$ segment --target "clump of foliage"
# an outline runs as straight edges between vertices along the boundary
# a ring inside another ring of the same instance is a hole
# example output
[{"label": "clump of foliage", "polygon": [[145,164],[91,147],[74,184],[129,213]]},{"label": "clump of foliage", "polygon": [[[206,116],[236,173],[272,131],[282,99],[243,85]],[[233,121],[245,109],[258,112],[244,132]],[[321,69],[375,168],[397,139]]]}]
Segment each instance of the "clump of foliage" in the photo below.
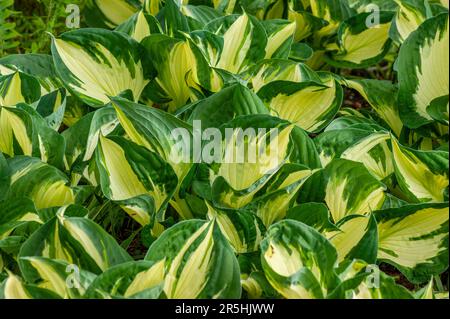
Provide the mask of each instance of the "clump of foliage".
[{"label": "clump of foliage", "polygon": [[[448,270],[449,206],[448,7],[447,2],[420,0],[375,2],[380,10],[372,12],[372,1],[308,0],[214,1],[90,0],[83,13],[87,24],[95,28],[80,28],[51,38],[51,55],[39,54],[8,55],[0,60],[0,298],[448,298],[448,283],[440,277]],[[247,135],[245,146],[257,146],[259,162],[226,161],[237,136],[219,136],[222,152],[215,152],[215,162],[200,161],[190,152],[196,140],[199,120],[203,129],[250,129],[280,132],[277,140],[267,134]],[[182,140],[173,134],[177,129],[187,133]],[[395,274],[401,274],[403,286],[399,284]]]},{"label": "clump of foliage", "polygon": [[17,40],[18,34],[15,29],[16,25],[10,21],[15,13],[12,9],[12,6],[15,0],[0,0],[0,58],[7,50],[11,50],[17,47],[20,44]]},{"label": "clump of foliage", "polygon": [[[53,34],[58,35],[69,30],[66,24],[66,19],[68,15],[66,11],[67,6],[74,4],[79,6],[82,11],[86,1],[82,0],[30,0],[2,0],[0,3],[1,12],[0,17],[0,25],[3,25],[2,21],[7,21],[13,28],[9,33],[11,44],[3,47],[3,53],[0,49],[0,57],[7,54],[22,53],[50,53],[50,47],[51,39],[47,32]],[[1,3],[3,2],[10,7],[10,11],[4,11],[2,6],[6,6]],[[2,39],[8,40],[8,37],[0,37]],[[2,17],[3,14],[8,16]],[[10,13],[14,13],[13,17]]]}]

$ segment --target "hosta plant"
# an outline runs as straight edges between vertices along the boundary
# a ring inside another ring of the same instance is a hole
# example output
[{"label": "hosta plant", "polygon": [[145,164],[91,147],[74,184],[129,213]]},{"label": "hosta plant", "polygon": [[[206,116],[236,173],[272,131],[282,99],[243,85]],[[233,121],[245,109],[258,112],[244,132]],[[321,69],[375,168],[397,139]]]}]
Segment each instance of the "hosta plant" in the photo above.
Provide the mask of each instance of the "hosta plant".
[{"label": "hosta plant", "polygon": [[377,1],[375,6],[368,1],[308,0],[216,1],[90,0],[83,13],[87,26],[51,36],[51,55],[39,54],[11,55],[0,58],[0,298],[206,298],[374,298],[448,298],[449,199],[448,2],[427,0]]}]

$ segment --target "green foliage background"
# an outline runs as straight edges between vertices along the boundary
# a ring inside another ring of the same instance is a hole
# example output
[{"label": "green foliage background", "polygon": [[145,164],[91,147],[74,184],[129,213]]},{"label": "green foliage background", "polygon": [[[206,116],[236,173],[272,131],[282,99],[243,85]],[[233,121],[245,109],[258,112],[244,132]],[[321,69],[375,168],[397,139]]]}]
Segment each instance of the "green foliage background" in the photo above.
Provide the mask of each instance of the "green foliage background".
[{"label": "green foliage background", "polygon": [[0,0],[0,57],[16,53],[49,53],[50,49],[50,38],[47,32],[57,35],[62,33],[68,30],[65,24],[68,13],[65,12],[67,5],[72,4],[79,4],[81,11],[87,0]]}]

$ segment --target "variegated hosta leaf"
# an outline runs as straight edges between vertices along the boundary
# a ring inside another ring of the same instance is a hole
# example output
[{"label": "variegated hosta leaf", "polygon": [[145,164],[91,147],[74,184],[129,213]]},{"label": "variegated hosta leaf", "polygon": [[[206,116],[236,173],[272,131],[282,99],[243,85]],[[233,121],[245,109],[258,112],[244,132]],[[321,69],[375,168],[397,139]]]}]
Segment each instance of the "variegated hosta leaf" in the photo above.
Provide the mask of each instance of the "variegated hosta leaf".
[{"label": "variegated hosta leaf", "polygon": [[148,82],[147,73],[144,69],[142,60],[143,52],[138,43],[123,33],[101,29],[91,29],[87,28],[65,33],[58,39],[52,39],[52,52],[57,72],[67,89],[91,106],[96,107],[102,106],[109,102],[111,97],[126,93],[132,99],[137,101]]},{"label": "variegated hosta leaf", "polygon": [[308,44],[299,42],[298,43],[294,43],[291,47],[291,51],[289,57],[289,59],[294,61],[301,62],[306,62],[311,59],[314,55],[314,51]]},{"label": "variegated hosta leaf", "polygon": [[37,225],[42,224],[43,222],[37,212],[33,203],[30,199],[26,198],[20,198],[0,201],[0,210],[2,213],[0,216],[0,241],[7,238],[12,235],[15,229],[29,223],[34,223]]},{"label": "variegated hosta leaf", "polygon": [[[201,99],[203,94],[197,92],[203,89],[213,92],[219,92],[228,80],[226,79],[229,75],[220,70],[216,69],[211,66],[212,63],[206,58],[209,54],[213,55],[216,60],[217,54],[221,49],[217,46],[220,42],[216,42],[218,37],[211,33],[204,31],[195,31],[186,36],[186,37],[195,60],[195,68],[193,68],[188,80],[194,95],[199,94]],[[213,42],[214,47],[211,47],[210,38],[214,39]],[[198,98],[192,95],[192,100],[194,101]],[[235,82],[233,78],[230,82]]]},{"label": "variegated hosta leaf", "polygon": [[194,71],[196,64],[195,57],[187,41],[175,39],[165,35],[159,34],[154,34],[144,40],[142,44],[146,49],[148,54],[151,58],[152,63],[158,74],[152,83],[153,91],[149,97],[153,103],[162,104],[168,104],[169,112],[173,113],[179,108],[187,103],[191,95],[190,87],[186,77]]},{"label": "variegated hosta leaf", "polygon": [[4,199],[4,197],[6,197],[7,190],[9,189],[11,177],[11,171],[9,167],[8,163],[3,153],[0,150],[0,201]]},{"label": "variegated hosta leaf", "polygon": [[377,113],[390,127],[397,137],[399,137],[403,129],[403,124],[400,117],[398,108],[397,99],[398,90],[395,85],[388,81],[384,81],[366,79],[362,80],[345,80],[344,84],[350,88],[354,89],[365,98],[365,99]]},{"label": "variegated hosta leaf", "polygon": [[33,145],[32,141],[33,135],[33,124],[30,115],[26,112],[17,108],[1,107],[0,110],[0,151],[10,156],[16,155],[14,154],[31,156],[33,152]]},{"label": "variegated hosta leaf", "polygon": [[[66,169],[71,171],[72,175],[72,183],[77,185],[77,181],[84,174],[87,166],[89,166],[91,160],[98,145],[100,135],[107,136],[115,133],[119,123],[115,110],[111,105],[109,105],[84,116],[71,127],[65,130],[62,134],[66,142],[64,162]],[[87,178],[94,187],[98,185],[93,178]]]},{"label": "variegated hosta leaf", "polygon": [[371,117],[369,113],[364,115],[359,111],[351,108],[343,107],[337,114],[342,115],[334,120],[328,125],[324,131],[325,132],[344,129],[355,129],[364,130],[370,132],[385,132],[389,129],[381,125],[383,124],[378,122],[377,123],[376,118]]},{"label": "variegated hosta leaf", "polygon": [[15,108],[4,107],[0,108],[0,151],[11,156],[18,155],[22,155],[38,157],[43,161],[59,168],[63,167],[64,140],[58,133],[48,126],[47,122],[31,107],[25,104],[18,104]]},{"label": "variegated hosta leaf", "polygon": [[[79,120],[74,123],[74,125],[65,130],[61,134],[64,138],[66,142],[66,145],[64,161],[66,170],[71,170],[72,166],[76,163],[80,161],[86,152],[86,148],[91,124],[94,116],[99,113],[95,112],[91,112],[83,117]],[[107,135],[104,131],[102,135]],[[99,110],[103,110],[108,108],[107,107]],[[93,154],[95,147],[91,153]]]},{"label": "variegated hosta leaf", "polygon": [[379,245],[378,248],[378,259],[390,263],[399,269],[411,282],[418,283],[422,283],[428,281],[432,275],[437,275],[448,268],[449,234],[449,213],[448,204],[422,204],[418,205],[412,205],[376,212],[375,215],[378,222]]},{"label": "variegated hosta leaf", "polygon": [[117,265],[110,268],[96,278],[90,285],[85,295],[88,298],[104,299],[117,298],[158,299],[162,292],[162,284],[164,283],[165,269],[165,260],[156,263],[148,261],[132,261]]},{"label": "variegated hosta leaf", "polygon": [[[449,177],[448,173],[449,163],[449,153],[444,151],[419,151],[408,148],[401,145],[392,137],[392,145],[395,168],[395,173],[400,187],[404,194],[413,202],[442,202],[448,199],[448,195]],[[447,189],[447,195],[445,194]]]},{"label": "variegated hosta leaf", "polygon": [[394,279],[384,273],[375,265],[371,265],[361,260],[355,260],[343,266],[339,274],[342,283],[327,297],[331,299],[341,298],[352,299],[414,299],[414,296],[404,287],[397,284]]},{"label": "variegated hosta leaf", "polygon": [[176,38],[183,38],[182,34],[190,32],[190,27],[188,19],[186,16],[184,16],[181,10],[181,5],[180,0],[165,0],[165,4],[164,8],[158,18],[162,20],[163,29],[165,34],[171,37]]},{"label": "variegated hosta leaf", "polygon": [[332,75],[325,73],[321,73],[321,82],[304,82],[298,83],[283,81],[278,81],[270,83],[264,86],[259,90],[258,94],[271,110],[272,115],[280,117],[293,123],[305,130],[311,132],[316,132],[321,130],[331,121],[338,111],[342,103],[343,97],[343,92],[342,88]]},{"label": "variegated hosta leaf", "polygon": [[33,77],[21,72],[15,72],[8,75],[0,76],[0,109],[3,107],[13,107],[20,103],[27,103],[31,104],[39,99],[41,95],[41,88],[38,80]]},{"label": "variegated hosta leaf", "polygon": [[[155,16],[158,14],[164,2],[164,0],[144,0],[143,3],[143,10],[144,12],[152,15]],[[184,1],[186,0],[182,0]]]},{"label": "variegated hosta leaf", "polygon": [[[183,219],[193,218],[193,212],[187,206],[184,198],[181,194],[183,191],[183,183],[194,164],[194,155],[196,160],[198,155],[194,153],[192,126],[168,113],[157,109],[133,103],[127,100],[119,98],[113,98],[113,104],[120,122],[127,135],[133,142],[162,157],[164,161],[171,165],[178,178],[178,185],[171,204]],[[162,218],[165,216],[158,216]]]},{"label": "variegated hosta leaf", "polygon": [[77,194],[77,190],[67,185],[68,183],[67,177],[60,171],[54,167],[46,164],[42,162],[38,159],[21,156],[16,156],[7,162],[11,170],[11,177],[9,191],[7,195],[10,198],[16,198],[27,197],[33,200],[36,209],[41,209],[53,207],[59,207],[75,203]]},{"label": "variegated hosta leaf", "polygon": [[[443,70],[447,70],[449,66],[449,29],[448,14],[443,13],[424,22],[416,31],[412,32],[406,41],[402,45],[397,62],[398,75],[399,79],[399,106],[400,114],[405,126],[412,128],[417,128],[433,121],[436,106],[433,105],[437,103],[437,108],[442,110],[448,120],[448,111],[449,77],[448,72],[443,72]],[[446,120],[444,116],[439,120]]]},{"label": "variegated hosta leaf", "polygon": [[59,299],[60,297],[56,294],[46,289],[41,288],[35,285],[26,284],[17,276],[10,272],[4,283],[0,283],[0,299]]},{"label": "variegated hosta leaf", "polygon": [[303,40],[307,38],[317,31],[323,28],[327,23],[326,21],[308,12],[300,11],[295,11],[291,6],[288,10],[288,17],[287,15],[288,20],[292,21],[296,23],[296,29],[294,37],[295,41],[299,41]]},{"label": "variegated hosta leaf", "polygon": [[322,19],[328,22],[324,27],[316,32],[315,36],[322,37],[332,35],[337,32],[341,22],[353,15],[353,12],[350,7],[347,1],[333,0],[306,0],[303,4],[306,8],[310,5],[309,9],[313,15]]},{"label": "variegated hosta leaf", "polygon": [[36,110],[45,120],[49,127],[56,131],[58,131],[61,126],[63,122],[67,103],[68,102],[67,95],[67,91],[64,89],[59,89],[42,96],[36,104]]},{"label": "variegated hosta leaf", "polygon": [[[168,105],[169,111],[174,112],[180,107],[185,105],[189,97],[193,102],[204,96],[203,89],[208,91],[217,92],[223,85],[221,77],[218,72],[210,67],[209,63],[200,48],[196,46],[198,35],[194,32],[190,34],[191,29],[197,29],[198,24],[203,24],[196,20],[187,18],[180,11],[180,7],[176,4],[174,0],[166,1],[162,22],[167,35],[163,36],[152,36],[143,43],[147,50],[149,55],[153,56],[152,62],[158,73],[157,77],[146,90],[143,100],[149,100],[149,103],[156,104]],[[203,35],[203,30],[199,32]]]},{"label": "variegated hosta leaf", "polygon": [[[128,137],[135,143],[142,146],[159,155],[172,166],[180,183],[184,179],[191,168],[194,161],[191,153],[192,131],[192,126],[181,120],[163,111],[138,104],[119,98],[114,98],[112,103],[117,114],[117,116]],[[190,136],[184,136],[179,140],[180,136],[174,134],[178,128]]]},{"label": "variegated hosta leaf", "polygon": [[222,154],[217,154],[215,149],[215,164],[211,165],[210,179],[214,201],[218,206],[236,209],[241,208],[251,202],[257,191],[261,189],[289,157],[289,150],[290,136],[294,127],[274,118],[264,115],[248,115],[250,116],[239,117],[225,125],[231,131],[227,136],[225,126],[222,143],[223,147]]},{"label": "variegated hosta leaf", "polygon": [[238,260],[241,274],[241,283],[243,292],[249,299],[276,298],[280,297],[279,293],[272,287],[265,276],[264,272],[262,268],[261,261],[260,253],[259,251],[252,254],[242,254],[238,256]]},{"label": "variegated hosta leaf", "polygon": [[325,298],[329,289],[332,289],[337,282],[337,277],[334,271],[334,267],[337,259],[337,254],[335,249],[328,240],[315,230],[308,226],[299,222],[291,220],[285,220],[271,226],[268,231],[267,236],[261,244],[261,260],[265,275],[270,283],[283,297],[291,299],[318,299]]},{"label": "variegated hosta leaf", "polygon": [[[78,150],[74,150],[75,154],[80,153],[82,156],[84,152],[83,161],[87,161],[91,159],[94,153],[97,148],[99,142],[100,136],[105,136],[109,135],[114,132],[117,127],[119,123],[115,110],[111,105],[105,107],[98,110],[94,113],[88,130],[82,130],[84,135],[87,133],[86,139],[80,137],[81,133],[77,133],[77,137],[83,144],[82,149]],[[79,127],[73,129],[74,131],[79,132]],[[87,117],[86,120],[89,118],[91,117]],[[82,120],[78,121],[81,122]]]},{"label": "variegated hosta leaf", "polygon": [[[215,9],[226,14],[230,14],[233,13],[234,10],[237,5],[238,1],[234,0],[214,0],[210,1],[212,2]],[[186,2],[188,1],[186,0],[185,0]]]},{"label": "variegated hosta leaf", "polygon": [[335,158],[340,158],[362,163],[378,180],[383,180],[390,176],[394,173],[394,169],[393,156],[388,143],[390,136],[388,132],[371,132],[367,130],[353,128],[339,129],[327,131],[319,135],[315,140],[324,167]]},{"label": "variegated hosta leaf", "polygon": [[148,14],[141,10],[115,29],[117,31],[123,32],[127,34],[137,41],[140,42],[145,38],[153,34],[158,33],[162,33],[162,30],[158,20],[152,15]]},{"label": "variegated hosta leaf", "polygon": [[[180,7],[180,10],[183,15],[186,16],[191,31],[204,29],[204,26],[213,20],[222,17],[224,14],[218,11],[213,8],[203,5],[191,5],[185,4]],[[189,2],[186,0],[182,1],[185,2]]]},{"label": "variegated hosta leaf", "polygon": [[[256,18],[245,13],[242,15],[232,15],[217,19],[205,26],[205,30],[213,33],[219,35],[219,41],[220,54],[207,55],[211,66],[219,68],[235,74],[243,72],[250,65],[263,59],[266,55],[267,39],[266,33],[262,25]],[[271,52],[276,52],[283,43],[274,43],[269,47]]]},{"label": "variegated hosta leaf", "polygon": [[195,108],[192,112],[189,122],[200,121],[203,129],[218,127],[230,121],[239,116],[255,114],[269,114],[269,110],[254,92],[241,84],[237,83],[223,89],[207,98],[204,99],[195,104]]},{"label": "variegated hosta leaf", "polygon": [[279,19],[283,18],[283,12],[285,8],[284,0],[263,0],[259,1],[245,0],[239,0],[238,3],[244,11],[256,17],[260,20],[264,20]]},{"label": "variegated hosta leaf", "polygon": [[294,203],[299,190],[305,181],[310,177],[313,172],[312,170],[305,166],[296,164],[287,164],[282,166],[275,176],[271,178],[261,191],[262,196],[255,196],[254,200],[246,207],[260,218],[266,227],[268,227],[275,222],[285,218],[288,210]]},{"label": "variegated hosta leaf", "polygon": [[84,294],[87,288],[95,278],[95,274],[77,268],[65,261],[41,257],[30,256],[20,258],[20,263],[24,277],[28,282],[32,283],[41,288],[46,289],[56,294],[60,297],[66,299],[75,299],[83,297]]},{"label": "variegated hosta leaf", "polygon": [[197,220],[192,220],[179,223],[165,231],[151,246],[144,260],[156,262],[165,261],[164,292],[168,298],[173,299],[240,298],[241,292],[239,266],[233,251],[227,240],[222,234],[215,220],[208,222]]},{"label": "variegated hosta leaf", "polygon": [[301,82],[321,82],[320,77],[306,65],[302,63],[297,63],[290,60],[276,59],[272,59],[268,60],[264,60],[255,67],[251,75],[251,83],[256,93],[267,84],[278,81]]},{"label": "variegated hosta leaf", "polygon": [[[142,225],[146,225],[151,223],[155,213],[165,209],[167,204],[177,187],[177,177],[171,166],[167,163],[158,155],[122,137],[104,137],[100,135],[100,143],[96,157],[102,189],[105,196],[112,200],[120,202],[127,213]],[[148,211],[148,200],[143,200],[143,197],[150,197],[154,211]],[[138,205],[141,200],[145,204],[142,208]],[[142,197],[137,203],[133,202],[137,197]]]},{"label": "variegated hosta leaf", "polygon": [[395,41],[399,43],[403,43],[407,39],[409,35],[413,32],[432,14],[430,6],[427,0],[401,0],[403,1],[395,0],[398,5],[396,14],[392,22],[391,32],[391,36]]},{"label": "variegated hosta leaf", "polygon": [[265,59],[278,58],[288,58],[294,38],[294,34],[296,29],[296,23],[283,20],[271,20],[269,21],[263,21],[262,24],[265,29],[267,33],[267,45],[265,49]]},{"label": "variegated hosta leaf", "polygon": [[330,221],[330,214],[328,208],[325,204],[321,203],[316,203],[312,202],[310,203],[304,203],[298,206],[293,207],[287,211],[286,219],[290,219],[295,220],[312,227],[322,233],[329,231],[333,231],[340,230]]},{"label": "variegated hosta leaf", "polygon": [[116,26],[121,24],[134,14],[140,7],[144,0],[88,0],[84,14],[89,25],[95,27],[100,27],[113,28]]},{"label": "variegated hosta leaf", "polygon": [[[51,55],[39,54],[12,54],[7,56],[0,58],[0,75],[9,75],[14,73],[18,70],[34,77],[38,80],[41,86],[41,95],[47,94],[61,87],[60,81],[57,77],[52,57]],[[27,95],[29,92],[25,92]]]},{"label": "variegated hosta leaf", "polygon": [[32,156],[40,158],[44,162],[54,166],[59,169],[63,169],[63,162],[65,143],[64,138],[57,132],[53,128],[49,127],[48,123],[37,111],[25,104],[20,104],[16,106],[17,110],[22,110],[29,114],[33,125],[32,130]]},{"label": "variegated hosta leaf", "polygon": [[388,12],[379,12],[380,23],[371,22],[371,13],[361,13],[347,20],[341,24],[338,34],[338,40],[337,44],[332,44],[327,47],[328,52],[327,61],[331,64],[338,67],[355,68],[364,68],[377,63],[383,59],[390,49],[391,45],[391,41],[389,37],[389,30],[391,26],[392,13]]},{"label": "variegated hosta leaf", "polygon": [[382,207],[385,197],[385,191],[386,187],[379,181],[360,163],[343,159],[334,159],[322,170],[317,172],[306,181],[300,192],[300,202],[325,202],[329,209],[334,222],[337,223],[343,218],[349,215],[366,215]]},{"label": "variegated hosta leaf", "polygon": [[368,216],[356,215],[348,216],[340,220],[336,226],[340,229],[332,232],[327,232],[325,235],[336,249],[338,256],[338,264],[349,260],[358,259],[363,260],[369,264],[373,264],[376,262],[378,245],[377,222],[372,214]]},{"label": "variegated hosta leaf", "polygon": [[23,245],[19,255],[19,262],[22,272],[28,281],[32,282],[40,278],[33,266],[30,270],[30,264],[24,261],[22,257],[42,257],[59,260],[75,265],[79,268],[97,274],[103,272],[112,266],[120,264],[132,260],[126,251],[120,247],[114,238],[110,235],[100,226],[94,222],[84,217],[65,217],[63,208],[51,219],[34,232]]},{"label": "variegated hosta leaf", "polygon": [[276,12],[279,15],[283,15],[283,10],[287,10],[288,19],[296,22],[297,26],[296,37],[296,41],[299,41],[309,36],[314,33],[314,37],[319,41],[323,38],[335,34],[341,22],[350,17],[353,13],[347,1],[331,0],[317,0],[293,1],[288,1],[288,8],[283,8],[282,3],[285,1],[278,1],[273,7],[272,11]]},{"label": "variegated hosta leaf", "polygon": [[265,228],[260,219],[249,211],[229,211],[217,209],[208,204],[208,219],[216,221],[220,229],[233,248],[235,252],[239,254],[255,252],[259,249],[259,246],[265,232]]}]

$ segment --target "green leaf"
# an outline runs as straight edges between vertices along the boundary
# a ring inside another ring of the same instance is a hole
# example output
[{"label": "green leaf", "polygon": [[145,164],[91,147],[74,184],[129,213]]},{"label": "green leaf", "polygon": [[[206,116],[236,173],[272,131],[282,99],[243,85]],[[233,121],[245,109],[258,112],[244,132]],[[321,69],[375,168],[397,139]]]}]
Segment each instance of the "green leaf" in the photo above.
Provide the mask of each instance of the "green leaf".
[{"label": "green leaf", "polygon": [[0,75],[6,75],[11,74],[18,70],[36,78],[40,83],[43,93],[49,93],[61,87],[61,83],[56,74],[55,65],[54,67],[52,56],[44,54],[12,54],[7,56],[0,58]]},{"label": "green leaf", "polygon": [[151,246],[144,260],[156,262],[164,261],[166,268],[164,291],[169,299],[180,299],[239,298],[241,293],[239,266],[233,250],[226,239],[222,234],[216,221],[207,222],[196,220],[192,220],[179,223],[165,231]]},{"label": "green leaf", "polygon": [[59,207],[75,203],[76,195],[76,190],[68,186],[68,179],[63,173],[56,168],[40,161],[39,159],[21,156],[16,156],[7,162],[11,170],[11,182],[7,198],[19,198],[26,197],[32,199],[36,208],[39,209],[54,207]]},{"label": "green leaf", "polygon": [[357,91],[371,106],[379,116],[382,119],[386,122],[394,133],[399,137],[402,132],[404,126],[400,117],[397,100],[398,90],[394,84],[388,81],[384,81],[367,79],[361,80],[345,80],[343,84]]},{"label": "green leaf", "polygon": [[328,164],[323,170],[317,172],[306,181],[300,192],[299,202],[325,202],[329,209],[334,222],[337,223],[343,218],[349,215],[366,215],[373,211],[382,207],[385,197],[385,186],[380,182],[360,163],[342,159],[335,159]]},{"label": "green leaf", "polygon": [[327,165],[331,161],[336,158],[340,158],[362,163],[369,171],[373,175],[381,181],[394,174],[394,169],[393,156],[389,146],[390,136],[388,132],[371,132],[366,130],[351,128],[347,128],[339,130],[333,130],[325,132],[319,135],[315,140],[321,159],[323,165]]},{"label": "green leaf", "polygon": [[126,262],[110,268],[97,277],[89,286],[86,292],[86,297],[98,299],[121,298],[133,298],[158,299],[162,292],[162,286],[164,279],[165,270],[163,261],[156,263],[142,260],[140,261],[134,261]]},{"label": "green leaf", "polygon": [[286,219],[292,219],[312,227],[318,231],[322,233],[325,231],[339,230],[330,220],[330,214],[328,208],[325,204],[321,203],[312,203],[304,203],[299,206],[295,206],[288,210],[286,217]]},{"label": "green leaf", "polygon": [[[214,20],[205,26],[205,30],[217,34],[221,37],[221,50],[217,59],[213,59],[213,56],[208,56],[212,66],[234,73],[241,73],[253,63],[263,59],[266,55],[265,50],[267,46],[267,35],[261,23],[255,18],[244,13],[243,15],[231,15]],[[275,43],[276,45],[270,47],[270,52],[276,52],[277,48],[283,43]]]},{"label": "green leaf", "polygon": [[24,257],[43,257],[65,261],[87,271],[97,274],[103,272],[112,266],[132,260],[127,252],[120,247],[116,240],[98,225],[89,219],[81,217],[68,217],[64,216],[64,208],[56,216],[40,227],[37,231],[33,233],[23,245],[19,255],[19,263],[23,276],[30,282],[39,279],[39,274],[36,269],[20,259]]},{"label": "green leaf", "polygon": [[331,74],[321,73],[322,81],[318,83],[316,82],[302,82],[298,83],[283,81],[277,81],[267,84],[260,89],[258,94],[271,110],[271,114],[291,122],[305,130],[311,132],[319,132],[332,120],[337,113],[342,103],[343,97],[343,89]]},{"label": "green leaf", "polygon": [[379,243],[378,248],[378,259],[393,265],[397,268],[413,283],[423,283],[428,281],[432,275],[437,275],[448,269],[448,245],[449,241],[448,224],[448,203],[444,204],[429,204],[411,205],[375,212],[374,214],[378,222]]},{"label": "green leaf", "polygon": [[405,1],[395,1],[398,5],[397,11],[395,16],[392,22],[391,31],[390,29],[391,38],[398,43],[403,43],[407,39],[409,35],[413,32],[432,14],[429,2],[425,0],[407,0]]},{"label": "green leaf", "polygon": [[291,220],[285,220],[271,226],[268,231],[267,236],[261,244],[261,260],[265,275],[272,286],[282,295],[286,298],[301,299],[320,299],[325,297],[327,290],[332,288],[337,282],[337,277],[334,271],[334,267],[337,259],[337,255],[336,251],[329,241],[314,229],[299,222]]},{"label": "green leaf", "polygon": [[[113,105],[120,123],[123,127],[129,138],[135,143],[142,146],[159,155],[172,166],[177,175],[180,182],[186,177],[193,164],[192,155],[190,152],[190,148],[192,136],[192,126],[177,118],[161,110],[133,103],[121,98],[113,98]],[[188,132],[188,141],[179,141],[177,136],[173,134],[176,129],[181,129]],[[182,147],[176,148],[181,144]]]},{"label": "green leaf", "polygon": [[0,107],[13,107],[22,102],[30,104],[40,99],[41,94],[41,88],[38,80],[35,78],[19,71],[6,75],[0,77]]},{"label": "green leaf", "polygon": [[338,263],[356,259],[362,260],[370,264],[376,263],[378,244],[377,224],[373,214],[368,216],[354,215],[348,216],[340,220],[336,225],[339,229],[338,231],[326,233],[326,235],[335,248],[338,254]]},{"label": "green leaf", "polygon": [[112,28],[119,25],[125,21],[136,12],[141,5],[142,1],[136,0],[115,0],[111,1],[105,0],[88,0],[84,14],[89,25],[93,27]]},{"label": "green leaf", "polygon": [[137,41],[140,42],[145,38],[152,34],[159,33],[163,33],[159,21],[152,15],[148,14],[141,10],[137,13],[132,16],[114,30],[122,32],[127,34]]},{"label": "green leaf", "polygon": [[22,269],[26,269],[24,272],[25,275],[28,271],[35,271],[37,274],[37,280],[32,280],[30,276],[28,281],[34,281],[37,285],[55,293],[56,294],[65,299],[74,299],[81,298],[88,287],[95,277],[95,275],[89,272],[76,268],[72,265],[64,261],[54,260],[48,258],[38,257],[22,257],[20,261]]},{"label": "green leaf", "polygon": [[139,99],[144,88],[148,84],[147,73],[144,69],[142,57],[143,51],[137,42],[123,33],[101,29],[91,29],[87,28],[68,32],[61,35],[60,39],[52,39],[52,52],[57,73],[67,89],[90,106],[101,107],[110,101],[110,97],[118,96],[126,91],[130,93],[131,97],[135,102]]},{"label": "green leaf", "polygon": [[449,185],[448,164],[448,152],[442,151],[419,151],[402,146],[394,139],[392,139],[392,145],[395,170],[395,174],[400,187],[404,194],[413,202],[443,202],[445,200],[445,192]]},{"label": "green leaf", "polygon": [[448,69],[448,39],[449,33],[448,14],[441,14],[424,22],[416,31],[412,32],[408,38],[401,47],[397,63],[399,83],[399,109],[401,117],[405,125],[410,128],[418,128],[433,121],[433,117],[428,113],[428,109],[435,99],[440,98],[449,94],[449,85],[447,73],[440,76],[435,76],[443,71]]},{"label": "green leaf", "polygon": [[25,284],[19,277],[11,273],[10,272],[8,278],[4,282],[0,284],[0,299],[59,299],[61,297],[51,291],[34,285]]},{"label": "green leaf", "polygon": [[[177,177],[171,166],[167,163],[158,155],[146,149],[145,147],[137,145],[121,137],[106,137],[100,136],[100,144],[96,156],[96,161],[100,176],[100,182],[103,192],[107,198],[121,203],[124,210],[143,226],[151,223],[156,213],[160,211],[164,212],[167,205],[177,186]],[[147,196],[151,197],[151,206],[154,211],[148,211],[148,199],[144,201],[144,206],[140,207],[138,202],[134,201],[139,196],[141,201]]]},{"label": "green leaf", "polygon": [[236,117],[239,116],[254,114],[268,114],[269,111],[256,94],[241,84],[235,84],[221,90],[220,92],[214,94],[207,98],[202,100],[195,104],[195,108],[190,117],[190,122],[195,121],[201,121],[203,130],[212,127],[218,127],[230,121]]},{"label": "green leaf", "polygon": [[376,24],[370,21],[372,13],[361,13],[348,19],[340,25],[337,37],[338,42],[327,46],[328,53],[327,56],[327,62],[336,67],[355,68],[365,68],[381,61],[391,48],[391,41],[389,37],[389,30],[391,26],[392,13],[388,12],[377,12],[380,18],[380,22]]},{"label": "green leaf", "polygon": [[208,219],[216,221],[223,234],[227,239],[237,254],[249,253],[254,252],[259,250],[259,245],[265,232],[265,228],[260,219],[249,211],[228,211],[217,209],[208,204]]},{"label": "green leaf", "polygon": [[266,85],[272,82],[281,81],[298,82],[321,82],[319,75],[308,67],[308,66],[302,63],[297,63],[289,60],[277,59],[271,59],[265,60],[255,65],[255,67],[248,71],[251,75],[251,82],[253,89],[257,92]]}]

